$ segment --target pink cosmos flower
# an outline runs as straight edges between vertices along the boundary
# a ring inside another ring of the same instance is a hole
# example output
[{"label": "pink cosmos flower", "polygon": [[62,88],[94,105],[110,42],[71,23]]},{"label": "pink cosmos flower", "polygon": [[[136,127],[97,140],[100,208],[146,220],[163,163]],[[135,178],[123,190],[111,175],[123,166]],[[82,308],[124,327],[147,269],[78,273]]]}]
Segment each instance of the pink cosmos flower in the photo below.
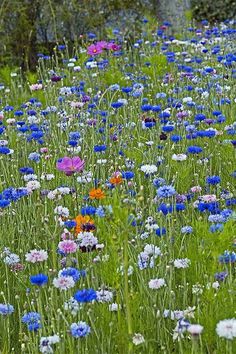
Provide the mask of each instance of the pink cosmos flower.
[{"label": "pink cosmos flower", "polygon": [[67,176],[71,176],[73,173],[82,171],[84,167],[85,161],[80,159],[79,157],[75,157],[71,158],[69,157],[65,157],[57,161],[57,168],[59,171],[63,171]]},{"label": "pink cosmos flower", "polygon": [[75,253],[77,250],[77,243],[76,245],[75,241],[71,240],[64,240],[60,242],[59,242],[58,246],[59,250],[66,254]]},{"label": "pink cosmos flower", "polygon": [[113,51],[117,51],[122,47],[120,46],[115,43],[111,42],[112,43],[108,43],[107,48],[108,49]]},{"label": "pink cosmos flower", "polygon": [[96,44],[94,44],[90,45],[87,49],[87,54],[93,56],[94,56],[98,55],[102,53],[103,49],[100,45]]}]

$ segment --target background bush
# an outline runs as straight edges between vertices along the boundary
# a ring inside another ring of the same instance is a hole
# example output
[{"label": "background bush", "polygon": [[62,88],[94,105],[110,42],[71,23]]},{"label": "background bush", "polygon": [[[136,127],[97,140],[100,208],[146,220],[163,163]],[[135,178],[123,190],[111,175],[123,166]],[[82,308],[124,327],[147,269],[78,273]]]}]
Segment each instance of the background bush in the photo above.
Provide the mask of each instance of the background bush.
[{"label": "background bush", "polygon": [[203,19],[207,19],[212,22],[234,17],[236,13],[236,0],[217,0],[213,1],[205,0],[125,0],[36,0],[1,0],[0,5],[0,66],[19,66],[24,70],[35,70],[37,63],[37,53],[52,54],[55,44],[67,41],[69,47],[74,45],[84,37],[88,32],[93,31],[97,33],[100,38],[105,36],[106,30],[108,26],[117,27],[123,29],[126,39],[134,37],[139,30],[139,25],[144,15],[152,14],[152,17],[155,21],[155,13],[160,22],[166,19],[178,27],[177,31],[185,26],[183,20],[187,13],[191,4],[193,17],[198,21]]}]

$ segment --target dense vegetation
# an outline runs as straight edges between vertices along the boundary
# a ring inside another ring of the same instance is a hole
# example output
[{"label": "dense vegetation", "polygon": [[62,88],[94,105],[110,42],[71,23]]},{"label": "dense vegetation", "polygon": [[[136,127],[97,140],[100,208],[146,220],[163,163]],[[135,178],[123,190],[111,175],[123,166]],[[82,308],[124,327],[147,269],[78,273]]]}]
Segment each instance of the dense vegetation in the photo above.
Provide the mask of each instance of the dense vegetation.
[{"label": "dense vegetation", "polygon": [[183,31],[183,38],[173,36],[169,24],[158,26],[154,17],[148,21],[142,17],[139,37],[127,44],[126,33],[113,27],[108,33],[105,42],[101,36],[91,33],[72,49],[61,42],[55,46],[53,57],[41,53],[36,73],[22,73],[19,68],[9,73],[5,68],[3,81],[0,86],[0,254],[0,352],[5,353],[91,353],[104,354],[129,353],[232,354],[236,352],[235,285],[235,254],[236,190],[235,178],[236,90],[235,22],[209,27],[206,22],[197,28],[187,26]]}]

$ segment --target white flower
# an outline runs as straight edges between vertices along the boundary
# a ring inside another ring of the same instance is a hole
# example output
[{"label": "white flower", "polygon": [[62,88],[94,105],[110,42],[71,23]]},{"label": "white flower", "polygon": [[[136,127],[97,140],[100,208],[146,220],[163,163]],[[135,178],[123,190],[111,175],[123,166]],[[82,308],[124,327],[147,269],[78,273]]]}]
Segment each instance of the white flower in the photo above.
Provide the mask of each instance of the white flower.
[{"label": "white flower", "polygon": [[71,312],[71,313],[74,317],[80,309],[81,307],[79,303],[72,297],[68,300],[68,301],[64,303],[64,309]]},{"label": "white flower", "polygon": [[220,286],[220,283],[217,281],[212,283],[212,288],[217,290]]},{"label": "white flower", "polygon": [[25,182],[33,181],[37,180],[37,175],[33,174],[27,174],[29,175],[24,175],[23,178]]},{"label": "white flower", "polygon": [[113,312],[118,311],[118,310],[120,307],[117,303],[113,303],[109,305],[109,311]]},{"label": "white flower", "polygon": [[11,266],[12,265],[16,264],[20,262],[20,259],[18,255],[13,253],[8,254],[6,257],[5,257],[3,261],[4,261],[4,263]]},{"label": "white flower", "polygon": [[33,181],[29,181],[26,185],[27,190],[29,193],[40,188],[41,185],[39,184],[41,183],[36,180],[31,180]]},{"label": "white flower", "polygon": [[191,262],[190,261],[188,258],[183,258],[185,259],[175,259],[174,262],[174,267],[179,268],[188,268]]},{"label": "white flower", "polygon": [[71,288],[74,287],[75,283],[73,279],[73,277],[69,276],[61,276],[57,278],[54,278],[53,283],[53,285],[61,290],[66,290]]},{"label": "white flower", "polygon": [[152,255],[156,257],[161,255],[161,251],[160,248],[152,244],[147,244],[144,248],[144,252],[148,255]]},{"label": "white flower", "polygon": [[60,339],[61,338],[57,335],[52,335],[54,336],[42,337],[41,337],[40,341],[39,350],[40,352],[45,354],[49,354],[53,353],[53,350],[51,346],[53,344],[59,343]]},{"label": "white flower", "polygon": [[44,173],[41,175],[41,179],[43,180],[50,181],[55,178],[54,174],[48,174]]},{"label": "white flower", "polygon": [[62,197],[56,188],[55,190],[51,191],[47,194],[47,197],[51,200],[53,200],[57,198],[59,201]]},{"label": "white flower", "polygon": [[65,195],[71,194],[70,193],[70,188],[66,187],[58,187],[57,190],[60,194]]},{"label": "white flower", "polygon": [[92,181],[92,172],[86,172],[84,171],[82,175],[77,177],[77,182],[80,183],[88,183]]},{"label": "white flower", "polygon": [[172,156],[172,160],[177,161],[185,161],[187,159],[187,155],[185,154],[173,154]]},{"label": "white flower", "polygon": [[234,318],[230,319],[226,319],[218,322],[218,323],[216,327],[216,333],[217,333],[219,337],[221,337],[232,340],[233,339],[236,337],[236,319]]},{"label": "white flower", "polygon": [[155,165],[151,165],[147,164],[142,166],[141,166],[140,170],[146,174],[152,174],[157,172],[157,166]]},{"label": "white flower", "polygon": [[167,285],[166,284],[166,283],[164,279],[162,278],[157,278],[155,279],[151,279],[149,282],[149,288],[152,289],[159,289]]},{"label": "white flower", "polygon": [[141,344],[145,342],[145,340],[142,334],[138,333],[135,333],[132,340],[133,344],[136,345],[136,346]]},{"label": "white flower", "polygon": [[33,263],[40,262],[42,262],[48,259],[48,255],[47,251],[43,250],[39,250],[33,249],[35,250],[32,250],[28,253],[25,255],[26,261]]},{"label": "white flower", "polygon": [[105,290],[99,290],[101,291],[96,291],[97,299],[97,301],[101,303],[108,302],[112,301],[113,297],[113,293],[111,291]]},{"label": "white flower", "polygon": [[77,237],[77,241],[78,241],[80,247],[92,247],[97,245],[98,241],[97,237],[94,236],[92,232],[80,232]]},{"label": "white flower", "polygon": [[191,334],[195,336],[199,335],[201,334],[203,330],[203,326],[202,326],[198,324],[193,324],[189,326],[188,325],[187,331]]},{"label": "white flower", "polygon": [[54,213],[60,215],[60,216],[69,217],[69,209],[65,207],[61,206],[59,206],[54,209]]}]

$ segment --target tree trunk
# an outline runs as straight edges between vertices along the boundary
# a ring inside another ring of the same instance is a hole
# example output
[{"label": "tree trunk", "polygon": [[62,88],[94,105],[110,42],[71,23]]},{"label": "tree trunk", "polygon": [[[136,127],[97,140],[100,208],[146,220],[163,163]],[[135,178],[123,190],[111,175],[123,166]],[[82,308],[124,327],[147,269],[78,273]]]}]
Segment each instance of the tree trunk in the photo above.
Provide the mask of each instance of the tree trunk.
[{"label": "tree trunk", "polygon": [[174,31],[177,32],[182,32],[182,30],[186,24],[186,14],[185,12],[190,9],[190,0],[157,0],[157,13],[158,17],[161,22],[166,21],[170,22]]}]

